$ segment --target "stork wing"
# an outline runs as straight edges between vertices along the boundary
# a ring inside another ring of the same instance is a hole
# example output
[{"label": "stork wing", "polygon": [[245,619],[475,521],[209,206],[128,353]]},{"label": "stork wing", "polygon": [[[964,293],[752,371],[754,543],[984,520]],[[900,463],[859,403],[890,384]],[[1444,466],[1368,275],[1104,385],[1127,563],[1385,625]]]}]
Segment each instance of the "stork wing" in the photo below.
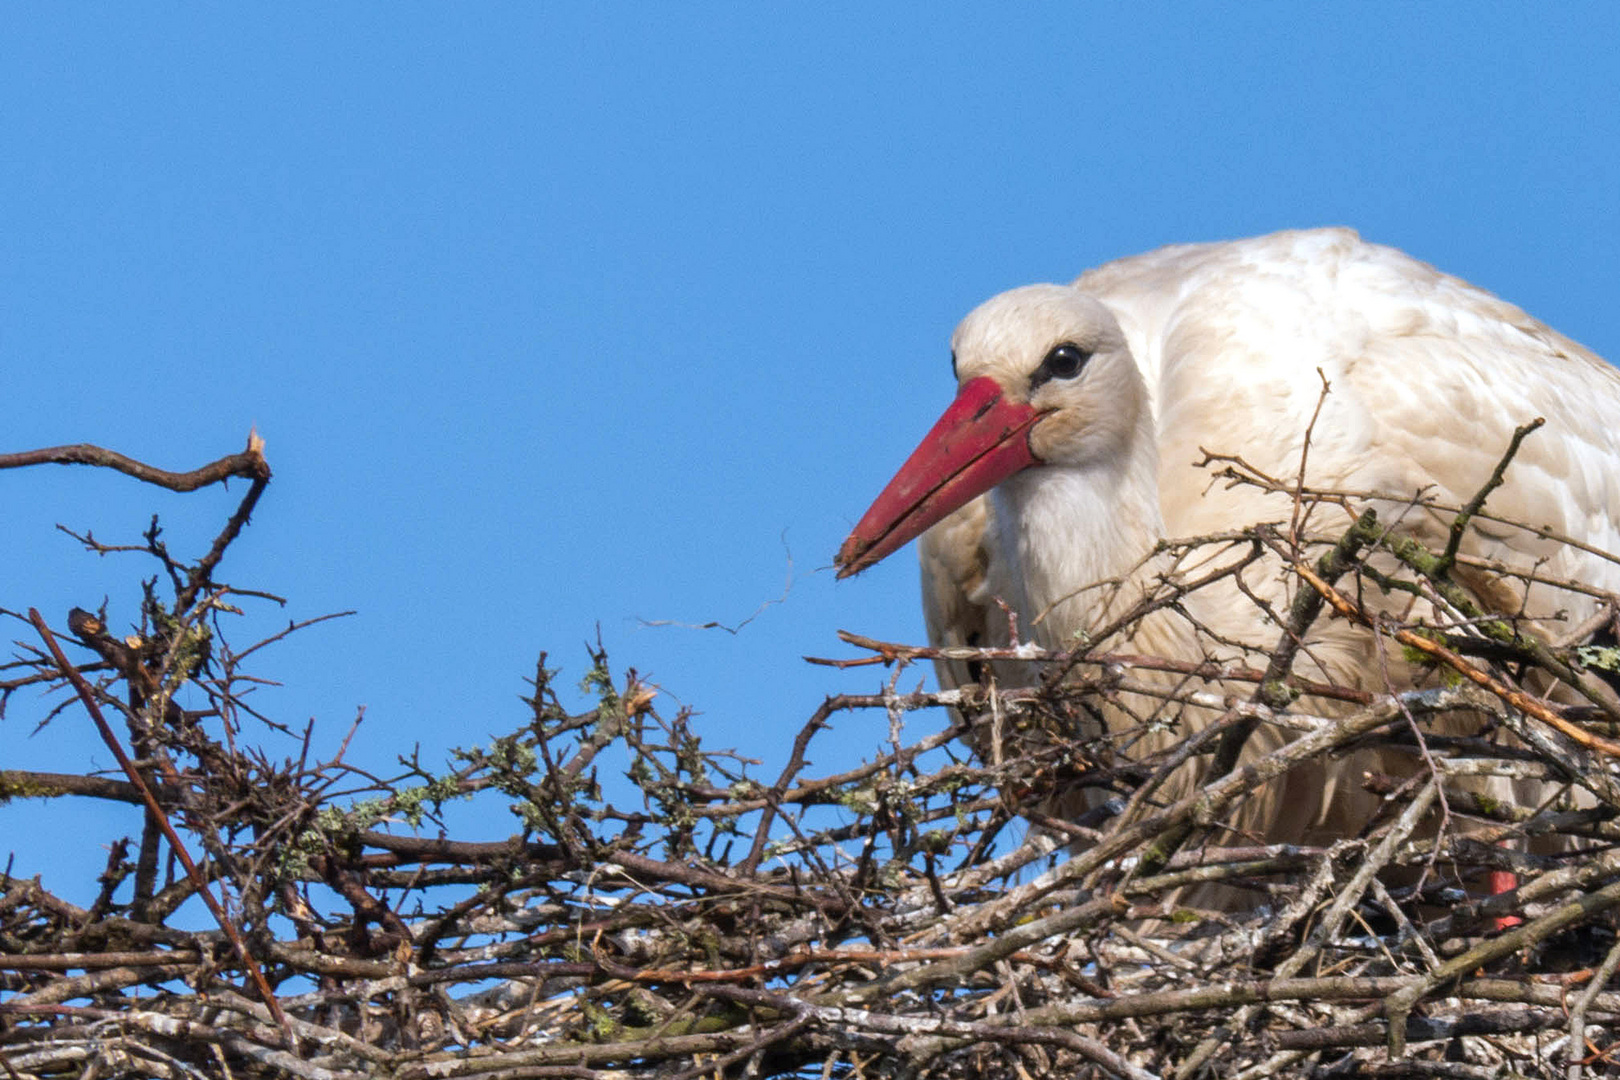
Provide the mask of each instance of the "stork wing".
[{"label": "stork wing", "polygon": [[[1461,505],[1484,486],[1519,425],[1543,416],[1547,425],[1526,439],[1487,511],[1609,551],[1620,549],[1620,372],[1508,302],[1392,248],[1364,242],[1350,229],[1286,232],[1230,243],[1178,246],[1118,261],[1082,275],[1076,286],[1099,297],[1118,313],[1154,398],[1161,453],[1160,495],[1166,526],[1175,535],[1197,534],[1276,516],[1275,501],[1237,490],[1208,497],[1210,473],[1194,466],[1204,449],[1237,454],[1277,478],[1298,474],[1303,440],[1326,378],[1332,387],[1314,431],[1306,481],[1314,486],[1387,492],[1404,501],[1422,490],[1440,504]],[[1526,532],[1476,519],[1471,553],[1517,564],[1553,556],[1548,571],[1620,592],[1620,567]],[[1422,521],[1408,515],[1403,527],[1427,543],[1443,543],[1449,514]]]},{"label": "stork wing", "polygon": [[[1362,358],[1348,366],[1346,387],[1372,405],[1386,447],[1410,462],[1414,475],[1451,504],[1464,503],[1486,483],[1518,426],[1541,416],[1547,425],[1527,437],[1485,508],[1495,515],[1533,527],[1543,527],[1610,552],[1620,551],[1620,415],[1620,372],[1514,306],[1457,279],[1416,263],[1423,273],[1409,269],[1400,326],[1370,336]],[[1553,558],[1555,572],[1612,590],[1620,588],[1620,572],[1613,564],[1518,529],[1480,519],[1475,522],[1478,555],[1523,564],[1525,558]]]}]

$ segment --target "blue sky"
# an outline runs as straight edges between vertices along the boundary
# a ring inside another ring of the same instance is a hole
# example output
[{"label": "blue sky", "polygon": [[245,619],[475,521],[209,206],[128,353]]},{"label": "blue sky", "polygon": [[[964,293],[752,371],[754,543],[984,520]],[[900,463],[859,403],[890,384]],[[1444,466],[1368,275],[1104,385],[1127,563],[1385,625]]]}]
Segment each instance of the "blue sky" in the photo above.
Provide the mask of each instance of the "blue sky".
[{"label": "blue sky", "polygon": [[[837,585],[827,567],[839,541],[952,394],[946,340],[958,317],[987,295],[1170,242],[1226,238],[1309,224],[1347,224],[1500,293],[1604,355],[1620,358],[1620,5],[1282,4],[1235,5],[541,5],[7,6],[0,27],[0,450],[90,440],[174,469],[236,451],[257,424],[277,478],[222,576],[291,598],[288,611],[259,611],[244,631],[351,607],[358,617],[305,632],[264,657],[262,707],[294,725],[312,716],[328,750],[365,705],[355,760],[381,767],[418,742],[428,759],[521,722],[523,681],[543,648],[576,679],[598,625],[611,653],[699,710],[709,739],[780,766],[792,734],[828,691],[873,689],[881,674],[808,668],[801,654],[842,654],[834,629],[921,640],[912,554]],[[212,534],[236,494],[169,495],[119,477],[56,468],[0,474],[0,606],[49,615],[109,599],[115,628],[134,619],[142,565],[82,555],[55,523],[131,541],[158,511],[179,548]],[[74,894],[101,859],[60,833],[112,838],[138,827],[126,808],[0,806],[0,856]],[[3,766],[73,770],[113,764],[76,711],[31,736],[43,702],[21,697],[0,726]],[[882,717],[844,718],[823,753],[860,757],[887,734]],[[641,622],[737,622],[782,593],[791,562],[792,588],[737,635]]]}]

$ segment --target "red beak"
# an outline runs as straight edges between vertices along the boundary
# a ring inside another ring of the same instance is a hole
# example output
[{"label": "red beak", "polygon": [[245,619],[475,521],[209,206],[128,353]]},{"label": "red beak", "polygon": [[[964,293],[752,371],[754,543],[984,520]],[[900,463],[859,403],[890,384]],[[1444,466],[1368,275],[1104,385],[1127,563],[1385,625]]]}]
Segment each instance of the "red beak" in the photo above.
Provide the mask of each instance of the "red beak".
[{"label": "red beak", "polygon": [[1028,404],[1008,403],[999,384],[983,375],[964,383],[955,399],[866,513],[842,546],[835,560],[840,580],[877,563],[947,515],[1020,470],[1038,462],[1028,445],[1027,430],[1043,415]]}]

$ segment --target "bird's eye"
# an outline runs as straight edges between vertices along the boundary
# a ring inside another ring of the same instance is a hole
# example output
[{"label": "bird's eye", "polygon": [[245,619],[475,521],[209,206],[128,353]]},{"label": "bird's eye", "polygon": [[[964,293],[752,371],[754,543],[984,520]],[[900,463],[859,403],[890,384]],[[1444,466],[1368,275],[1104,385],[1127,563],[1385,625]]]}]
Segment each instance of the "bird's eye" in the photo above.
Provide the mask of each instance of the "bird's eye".
[{"label": "bird's eye", "polygon": [[1032,377],[1031,384],[1032,389],[1053,378],[1070,379],[1078,375],[1083,369],[1092,354],[1073,343],[1065,342],[1052,348]]}]

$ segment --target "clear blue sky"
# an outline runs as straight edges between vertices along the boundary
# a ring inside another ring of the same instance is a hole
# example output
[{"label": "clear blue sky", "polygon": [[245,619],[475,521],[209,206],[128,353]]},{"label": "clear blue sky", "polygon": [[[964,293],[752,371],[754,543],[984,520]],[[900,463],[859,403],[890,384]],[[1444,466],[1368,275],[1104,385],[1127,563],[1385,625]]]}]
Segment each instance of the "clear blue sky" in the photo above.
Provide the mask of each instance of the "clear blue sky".
[{"label": "clear blue sky", "polygon": [[[1170,242],[1243,236],[1291,226],[1347,224],[1498,292],[1610,358],[1620,351],[1620,5],[1597,4],[914,5],[512,5],[7,6],[0,22],[0,450],[90,440],[172,468],[190,468],[238,448],[256,424],[277,478],[222,576],[291,597],[289,613],[262,611],[253,626],[354,607],[359,617],[307,632],[264,657],[260,671],[287,683],[259,705],[295,725],[312,715],[329,750],[361,704],[368,713],[353,756],[376,766],[418,741],[429,757],[521,722],[523,682],[542,648],[576,680],[597,623],[612,653],[701,711],[708,738],[780,765],[790,736],[827,691],[873,689],[881,674],[809,669],[800,654],[840,654],[835,628],[920,640],[912,553],[837,585],[826,567],[841,538],[952,393],[946,341],[957,318],[986,295]],[[130,541],[158,510],[179,547],[211,533],[237,498],[217,491],[181,498],[86,469],[0,473],[0,606],[49,614],[110,599],[115,628],[134,620],[140,566],[81,555],[55,523]],[[138,827],[127,808],[0,806],[0,857],[77,894],[102,857],[61,833],[110,838]],[[31,736],[43,702],[22,696],[0,727],[0,764],[65,770],[113,764],[76,709]],[[825,752],[860,757],[885,735],[881,717],[844,718]],[[641,625],[639,620],[738,622],[781,593],[792,553],[792,590],[739,633]]]}]

